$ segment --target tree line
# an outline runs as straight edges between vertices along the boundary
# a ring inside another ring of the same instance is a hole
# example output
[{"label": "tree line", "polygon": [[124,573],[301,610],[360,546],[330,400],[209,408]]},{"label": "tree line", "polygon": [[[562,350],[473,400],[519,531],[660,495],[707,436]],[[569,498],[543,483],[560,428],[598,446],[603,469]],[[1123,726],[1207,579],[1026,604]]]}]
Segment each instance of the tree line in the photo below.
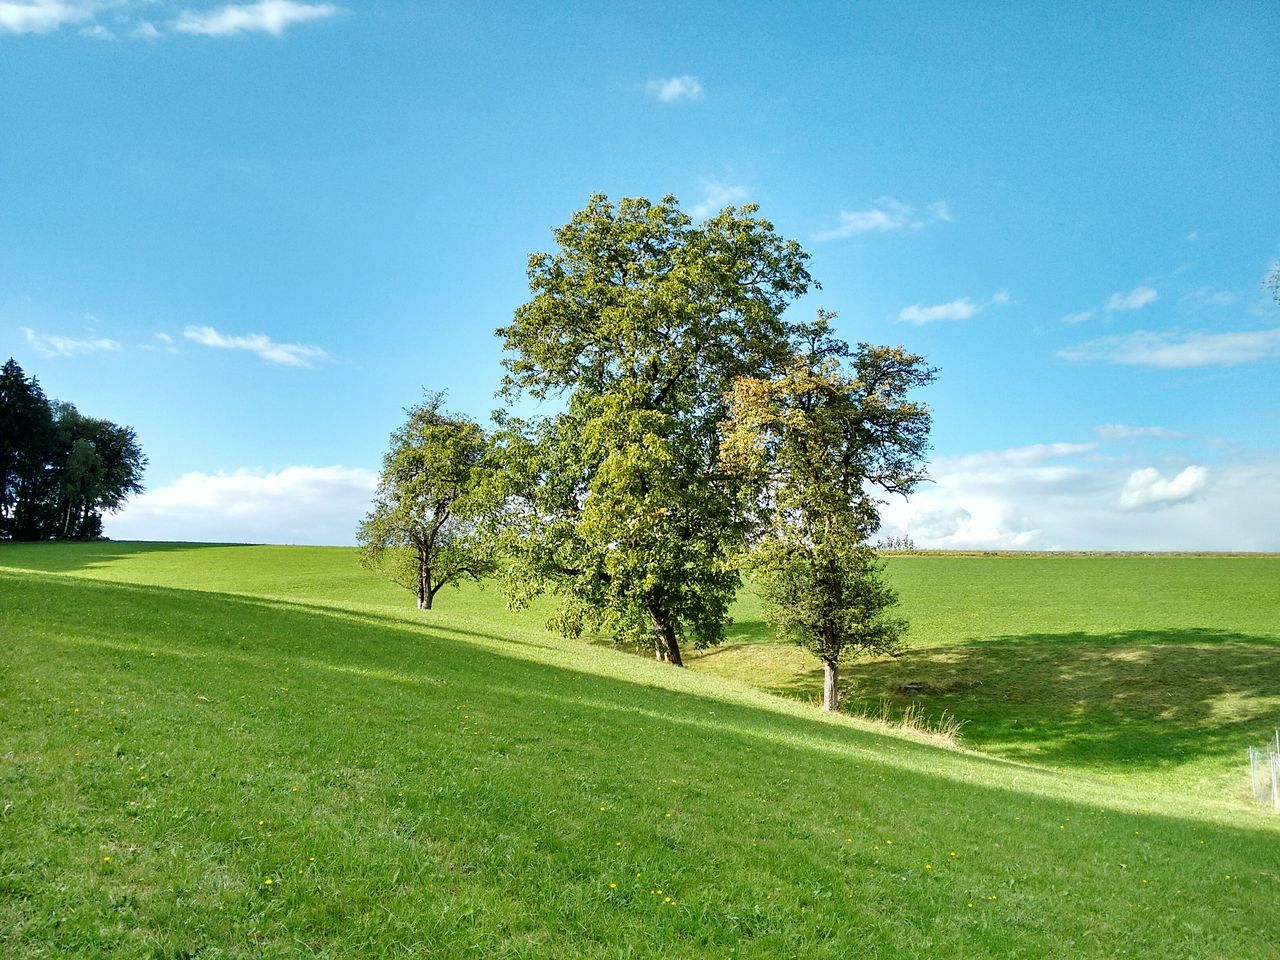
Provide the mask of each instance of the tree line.
[{"label": "tree line", "polygon": [[132,429],[101,419],[84,416],[70,403],[47,398],[38,382],[10,358],[0,370],[0,539],[27,541],[58,539],[95,539],[102,535],[103,513],[118,510],[129,496],[142,490],[141,479],[147,460]]},{"label": "tree line", "polygon": [[[657,659],[682,666],[682,646],[712,646],[725,638],[730,606],[748,571],[779,634],[810,649],[825,664],[825,707],[837,708],[839,662],[857,651],[896,651],[907,626],[891,612],[896,599],[869,538],[877,530],[880,496],[907,493],[922,479],[931,413],[908,394],[936,377],[923,358],[900,348],[847,343],[835,336],[829,311],[799,324],[783,318],[786,308],[817,285],[808,272],[808,256],[795,241],[784,240],[754,206],[729,207],[698,225],[676,201],[595,197],[555,233],[556,249],[529,258],[530,298],[498,332],[505,349],[502,401],[490,430],[444,410],[442,394],[430,393],[393,436],[373,508],[358,533],[366,564],[388,568],[428,609],[442,585],[498,574],[510,603],[518,606],[547,591],[560,598],[552,625],[571,637],[591,632],[652,649]],[[512,408],[525,397],[555,411],[537,417],[518,417]]]}]

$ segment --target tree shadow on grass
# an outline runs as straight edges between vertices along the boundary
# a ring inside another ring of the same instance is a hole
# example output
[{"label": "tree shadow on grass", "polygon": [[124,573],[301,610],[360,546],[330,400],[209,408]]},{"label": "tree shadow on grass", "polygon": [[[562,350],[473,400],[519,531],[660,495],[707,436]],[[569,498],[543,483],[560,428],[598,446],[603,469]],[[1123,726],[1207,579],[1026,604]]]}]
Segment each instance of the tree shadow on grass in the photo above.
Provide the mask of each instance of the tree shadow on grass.
[{"label": "tree shadow on grass", "polygon": [[253,545],[237,543],[206,543],[127,541],[87,541],[0,542],[0,568],[37,572],[60,573],[78,572],[108,565],[119,560],[147,554],[195,551],[215,547],[240,547]]},{"label": "tree shadow on grass", "polygon": [[[878,711],[886,701],[895,712],[917,703],[933,719],[946,711],[963,722],[966,745],[1010,758],[1057,766],[1102,770],[1160,770],[1204,760],[1235,760],[1253,740],[1263,740],[1280,722],[1280,640],[1197,627],[1103,633],[1032,634],[1000,637],[961,645],[910,650],[900,657],[853,661],[842,669],[846,709]],[[779,679],[776,692],[807,697],[821,686],[820,669]]]}]

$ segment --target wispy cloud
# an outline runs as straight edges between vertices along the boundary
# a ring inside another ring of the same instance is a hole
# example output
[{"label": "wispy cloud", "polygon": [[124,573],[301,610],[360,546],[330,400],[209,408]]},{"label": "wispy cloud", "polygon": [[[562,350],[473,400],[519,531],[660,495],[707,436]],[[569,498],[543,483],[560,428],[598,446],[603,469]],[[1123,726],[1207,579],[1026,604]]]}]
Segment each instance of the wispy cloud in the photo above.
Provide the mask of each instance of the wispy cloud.
[{"label": "wispy cloud", "polygon": [[924,306],[916,304],[903,308],[899,314],[899,321],[917,325],[921,325],[942,320],[966,320],[983,310],[994,305],[1003,305],[1009,303],[1009,294],[1005,291],[999,291],[985,301],[975,303],[968,297],[959,298],[943,304]]},{"label": "wispy cloud", "polygon": [[1240,295],[1232,291],[1217,289],[1205,286],[1189,292],[1180,298],[1180,303],[1191,307],[1224,307],[1233,305],[1239,301]]},{"label": "wispy cloud", "polygon": [[703,194],[701,199],[689,208],[689,214],[698,220],[719,212],[727,206],[739,203],[746,199],[748,192],[745,186],[704,179],[702,183]]},{"label": "wispy cloud", "polygon": [[1186,335],[1141,331],[1125,335],[1101,338],[1059,351],[1059,356],[1074,362],[1100,362],[1171,369],[1211,366],[1231,366],[1280,356],[1280,328],[1263,330],[1217,333],[1193,333]]},{"label": "wispy cloud", "polygon": [[1127,292],[1117,292],[1110,297],[1105,308],[1109,312],[1139,310],[1153,302],[1158,298],[1158,291],[1150,286],[1140,285]]},{"label": "wispy cloud", "polygon": [[1063,323],[1072,325],[1088,321],[1095,315],[1096,310],[1092,309],[1078,311],[1064,315],[1061,319]]},{"label": "wispy cloud", "polygon": [[1126,511],[1159,509],[1194,500],[1205,490],[1209,481],[1209,472],[1207,468],[1193,465],[1187,467],[1170,479],[1164,479],[1156,468],[1145,468],[1131,472],[1117,500],[1118,507]]},{"label": "wispy cloud", "polygon": [[87,353],[119,351],[122,346],[116,341],[105,338],[95,337],[75,338],[57,335],[40,334],[28,328],[23,329],[26,340],[40,355],[47,357],[69,357]]},{"label": "wispy cloud", "polygon": [[92,18],[96,4],[89,2],[73,2],[69,0],[0,0],[0,33],[45,33],[54,31],[64,25],[84,22]]},{"label": "wispy cloud", "polygon": [[307,3],[296,0],[257,0],[257,2],[245,4],[229,4],[213,10],[200,12],[186,10],[180,13],[173,27],[176,32],[210,36],[228,36],[257,32],[280,36],[290,25],[332,17],[338,13],[338,7],[328,3]]},{"label": "wispy cloud", "polygon": [[315,362],[328,359],[328,352],[317,346],[279,343],[262,334],[252,334],[240,336],[227,336],[208,326],[189,326],[184,331],[184,337],[205,346],[223,349],[242,350],[254,353],[266,362],[295,367],[310,367]]},{"label": "wispy cloud", "polygon": [[1121,440],[1137,438],[1149,438],[1173,440],[1187,439],[1189,435],[1160,426],[1132,426],[1121,424],[1103,424],[1095,428],[1099,436],[1106,440]]},{"label": "wispy cloud", "polygon": [[702,98],[705,90],[697,76],[686,74],[669,78],[652,80],[647,83],[645,88],[647,92],[661,102],[668,103],[697,100]]},{"label": "wispy cloud", "polygon": [[820,242],[845,238],[864,233],[875,232],[891,232],[919,230],[933,222],[951,222],[950,210],[946,203],[941,201],[930,204],[925,211],[918,211],[912,206],[887,195],[877,199],[868,208],[852,211],[842,210],[839,215],[839,222],[836,226],[819,232],[814,236],[814,240]]},{"label": "wispy cloud", "polygon": [[168,353],[178,353],[177,341],[169,334],[161,332],[157,332],[152,335],[158,343],[144,344],[142,349],[150,351],[162,351]]}]

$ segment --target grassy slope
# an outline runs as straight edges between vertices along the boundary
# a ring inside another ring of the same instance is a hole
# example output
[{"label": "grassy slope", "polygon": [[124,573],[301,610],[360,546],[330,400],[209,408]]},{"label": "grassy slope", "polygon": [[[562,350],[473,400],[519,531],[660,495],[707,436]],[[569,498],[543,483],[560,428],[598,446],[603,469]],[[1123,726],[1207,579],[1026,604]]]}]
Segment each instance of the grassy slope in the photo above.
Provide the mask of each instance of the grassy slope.
[{"label": "grassy slope", "polygon": [[492,593],[449,593],[429,618],[406,609],[403,594],[354,570],[349,550],[104,546],[0,546],[0,954],[16,956],[476,956],[849,956],[880,951],[899,956],[1274,956],[1266,925],[1280,888],[1278,821],[1238,806],[1060,774],[889,737],[728,681],[557,639],[538,629],[538,611],[510,618]]},{"label": "grassy slope", "polygon": [[[962,736],[969,747],[1004,757],[1124,779],[1147,787],[1243,798],[1248,788],[1241,769],[1245,746],[1266,741],[1280,724],[1280,556],[895,556],[889,568],[912,626],[912,648],[904,657],[857,661],[845,669],[846,701],[852,708],[876,711],[884,700],[898,710],[914,702],[934,717],[946,711],[966,722]],[[697,657],[695,667],[805,699],[820,692],[821,671],[804,651],[773,642],[756,603],[747,597],[741,605],[733,642]],[[906,683],[924,684],[924,692],[903,691]]]}]

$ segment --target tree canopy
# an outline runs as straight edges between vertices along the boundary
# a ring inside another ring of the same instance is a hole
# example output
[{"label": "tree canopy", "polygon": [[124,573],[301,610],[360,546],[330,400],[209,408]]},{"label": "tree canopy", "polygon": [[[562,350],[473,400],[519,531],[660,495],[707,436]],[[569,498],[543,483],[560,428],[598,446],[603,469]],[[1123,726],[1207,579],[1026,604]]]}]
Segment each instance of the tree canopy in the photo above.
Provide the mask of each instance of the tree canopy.
[{"label": "tree canopy", "polygon": [[737,478],[718,469],[719,423],[725,413],[725,395],[737,377],[775,370],[791,354],[784,308],[811,286],[806,255],[794,241],[783,240],[753,206],[731,207],[696,225],[673,198],[609,200],[597,195],[555,234],[556,250],[531,256],[528,273],[532,297],[499,332],[506,349],[504,395],[556,400],[563,410],[531,421],[504,419],[501,443],[511,469],[507,494],[513,507],[506,542],[513,558],[508,577],[520,596],[551,586],[563,599],[557,623],[570,634],[600,628],[620,639],[652,643],[659,658],[681,663],[680,643],[711,644],[722,639],[739,576],[732,559],[747,530]]}]

